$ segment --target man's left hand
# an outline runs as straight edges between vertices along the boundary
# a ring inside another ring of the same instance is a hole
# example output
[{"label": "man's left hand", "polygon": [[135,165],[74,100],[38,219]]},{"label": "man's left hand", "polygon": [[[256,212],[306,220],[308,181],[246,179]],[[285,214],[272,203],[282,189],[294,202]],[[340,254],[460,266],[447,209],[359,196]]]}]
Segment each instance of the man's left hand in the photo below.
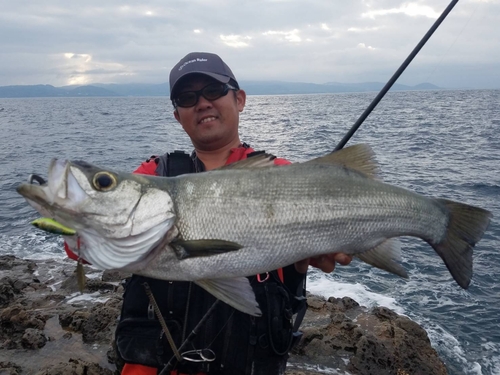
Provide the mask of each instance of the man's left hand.
[{"label": "man's left hand", "polygon": [[309,265],[320,269],[326,273],[331,273],[335,268],[335,264],[338,263],[342,265],[348,265],[352,260],[352,256],[347,254],[341,253],[333,253],[305,259],[301,261],[295,263],[295,268],[298,272],[302,273],[306,273]]}]

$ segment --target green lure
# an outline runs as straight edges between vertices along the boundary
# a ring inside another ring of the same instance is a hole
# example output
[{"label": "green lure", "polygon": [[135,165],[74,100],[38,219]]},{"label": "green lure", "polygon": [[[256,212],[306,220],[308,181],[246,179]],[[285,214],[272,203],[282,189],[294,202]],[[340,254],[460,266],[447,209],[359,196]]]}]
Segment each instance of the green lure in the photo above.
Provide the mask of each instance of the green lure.
[{"label": "green lure", "polygon": [[63,225],[60,223],[50,218],[41,218],[34,220],[31,224],[40,229],[53,234],[62,235],[75,235],[76,231]]}]

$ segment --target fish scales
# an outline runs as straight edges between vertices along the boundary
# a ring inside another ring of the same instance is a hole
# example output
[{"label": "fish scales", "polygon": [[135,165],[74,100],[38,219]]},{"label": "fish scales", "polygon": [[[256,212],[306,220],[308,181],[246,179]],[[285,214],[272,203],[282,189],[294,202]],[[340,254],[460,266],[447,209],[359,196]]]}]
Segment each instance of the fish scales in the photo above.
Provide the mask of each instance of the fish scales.
[{"label": "fish scales", "polygon": [[[324,166],[295,165],[294,173],[272,169],[255,170],[251,177],[242,169],[230,174],[223,172],[177,178],[174,198],[178,220],[176,224],[184,240],[207,238],[227,239],[241,244],[243,248],[238,251],[185,261],[187,268],[178,269],[179,278],[185,278],[190,269],[196,270],[192,277],[207,278],[216,276],[233,277],[230,265],[235,263],[234,272],[250,275],[266,271],[270,267],[277,268],[304,258],[304,253],[312,256],[338,251],[354,254],[371,249],[387,238],[404,235],[415,235],[438,243],[445,233],[447,218],[445,209],[431,200],[405,190],[359,176],[343,168]],[[194,265],[200,261],[205,266],[200,269]],[[163,269],[173,277],[175,271]]]}]

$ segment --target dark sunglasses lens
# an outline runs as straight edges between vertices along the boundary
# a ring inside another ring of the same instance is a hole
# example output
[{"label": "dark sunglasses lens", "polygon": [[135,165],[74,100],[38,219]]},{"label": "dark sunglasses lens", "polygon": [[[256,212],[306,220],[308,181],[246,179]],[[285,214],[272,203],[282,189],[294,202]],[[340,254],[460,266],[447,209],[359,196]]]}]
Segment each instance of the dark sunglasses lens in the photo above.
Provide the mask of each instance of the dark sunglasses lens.
[{"label": "dark sunglasses lens", "polygon": [[209,85],[198,91],[189,91],[181,93],[174,99],[175,102],[178,107],[191,107],[195,105],[198,101],[199,95],[202,95],[205,99],[210,100],[215,100],[227,94],[229,90],[228,84],[214,83]]},{"label": "dark sunglasses lens", "polygon": [[226,88],[228,86],[221,84],[216,83],[206,86],[202,91],[202,95],[208,100],[215,100],[223,96],[227,93]]},{"label": "dark sunglasses lens", "polygon": [[197,101],[197,96],[195,92],[186,92],[178,95],[175,99],[177,106],[182,107],[190,107],[195,105]]}]

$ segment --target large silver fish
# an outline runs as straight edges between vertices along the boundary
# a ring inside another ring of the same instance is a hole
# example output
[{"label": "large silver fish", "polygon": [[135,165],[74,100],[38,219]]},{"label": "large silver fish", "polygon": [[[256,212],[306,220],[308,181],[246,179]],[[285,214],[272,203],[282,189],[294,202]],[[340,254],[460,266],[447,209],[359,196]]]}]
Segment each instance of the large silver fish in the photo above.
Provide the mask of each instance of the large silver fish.
[{"label": "large silver fish", "polygon": [[[47,183],[37,177],[42,184],[22,184],[17,189],[42,215],[52,217],[60,223],[75,230],[80,238],[79,255],[101,269],[125,269],[134,273],[160,279],[193,281],[232,306],[253,315],[261,313],[246,277],[282,267],[309,257],[335,252],[352,254],[372,265],[404,277],[408,275],[399,263],[400,257],[399,236],[416,236],[429,243],[444,261],[454,279],[462,288],[467,288],[472,278],[472,250],[488,226],[492,214],[483,209],[443,199],[432,199],[376,180],[377,166],[370,148],[366,145],[356,145],[311,161],[276,167],[268,156],[258,156],[209,172],[168,178],[120,173],[81,162],[51,161]],[[67,241],[76,246],[73,237],[66,237]]]}]

